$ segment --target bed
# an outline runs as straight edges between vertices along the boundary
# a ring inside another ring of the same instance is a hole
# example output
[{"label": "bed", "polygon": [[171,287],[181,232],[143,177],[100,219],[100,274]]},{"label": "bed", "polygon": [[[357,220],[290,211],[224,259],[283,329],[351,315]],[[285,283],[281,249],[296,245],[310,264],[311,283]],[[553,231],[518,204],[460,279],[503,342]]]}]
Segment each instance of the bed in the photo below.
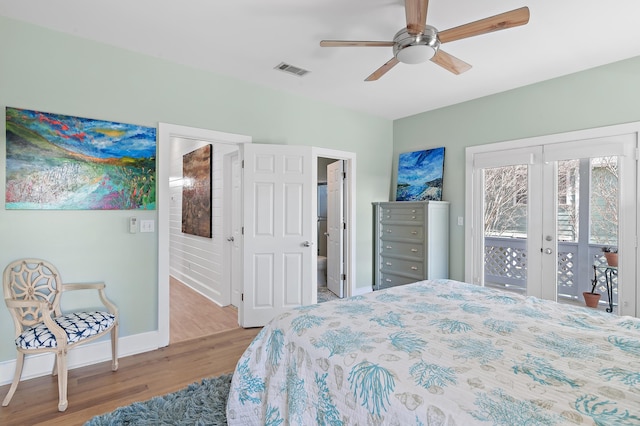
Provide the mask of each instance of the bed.
[{"label": "bed", "polygon": [[640,425],[640,319],[621,317],[580,306],[572,306],[449,280],[432,280],[388,289],[346,299],[298,308],[277,317],[264,327],[239,360],[232,380],[227,407],[227,420],[230,425],[500,425]]}]

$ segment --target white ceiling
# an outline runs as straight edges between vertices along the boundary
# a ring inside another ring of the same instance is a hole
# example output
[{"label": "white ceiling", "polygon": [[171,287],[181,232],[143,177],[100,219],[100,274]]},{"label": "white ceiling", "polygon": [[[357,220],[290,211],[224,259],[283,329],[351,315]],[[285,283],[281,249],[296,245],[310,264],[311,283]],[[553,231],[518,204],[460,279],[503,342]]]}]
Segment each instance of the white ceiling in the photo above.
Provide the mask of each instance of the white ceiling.
[{"label": "white ceiling", "polygon": [[[392,40],[395,33],[405,25],[404,0],[61,0],[0,0],[0,15],[194,67],[232,76],[261,85],[294,93],[389,119],[396,119],[624,59],[640,55],[640,0],[431,0],[426,23],[442,30],[528,5],[531,15],[528,25],[444,44],[442,49],[474,66],[469,72],[455,76],[431,62],[415,65],[399,64],[378,81],[364,82],[365,78],[393,56],[391,47],[320,48],[319,41],[323,39],[366,40]],[[312,71],[303,78],[273,70],[282,61]]]}]

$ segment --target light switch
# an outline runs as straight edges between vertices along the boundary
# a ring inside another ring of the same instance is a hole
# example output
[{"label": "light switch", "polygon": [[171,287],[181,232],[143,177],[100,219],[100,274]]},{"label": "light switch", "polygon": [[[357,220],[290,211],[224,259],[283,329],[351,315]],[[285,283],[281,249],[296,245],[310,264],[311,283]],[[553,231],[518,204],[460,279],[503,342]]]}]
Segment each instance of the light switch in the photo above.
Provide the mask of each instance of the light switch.
[{"label": "light switch", "polygon": [[459,226],[463,226],[464,222],[464,221],[462,216],[458,216],[457,219],[457,225]]},{"label": "light switch", "polygon": [[154,220],[141,220],[140,223],[140,232],[147,233],[154,232]]}]

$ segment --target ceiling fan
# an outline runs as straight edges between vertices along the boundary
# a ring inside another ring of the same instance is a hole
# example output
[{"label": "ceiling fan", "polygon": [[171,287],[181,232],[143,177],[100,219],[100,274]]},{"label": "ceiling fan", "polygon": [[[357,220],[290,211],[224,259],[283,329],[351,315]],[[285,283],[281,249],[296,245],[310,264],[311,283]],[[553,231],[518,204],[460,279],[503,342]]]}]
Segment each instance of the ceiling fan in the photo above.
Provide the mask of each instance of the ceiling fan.
[{"label": "ceiling fan", "polygon": [[455,74],[460,74],[470,69],[471,65],[439,49],[441,44],[500,30],[511,28],[527,24],[529,20],[529,7],[524,7],[449,29],[441,32],[426,23],[428,4],[429,0],[405,0],[406,27],[397,32],[392,41],[364,41],[322,40],[319,46],[326,47],[392,47],[394,57],[368,76],[365,81],[376,81],[400,62],[410,64],[416,64],[430,60],[438,65]]}]

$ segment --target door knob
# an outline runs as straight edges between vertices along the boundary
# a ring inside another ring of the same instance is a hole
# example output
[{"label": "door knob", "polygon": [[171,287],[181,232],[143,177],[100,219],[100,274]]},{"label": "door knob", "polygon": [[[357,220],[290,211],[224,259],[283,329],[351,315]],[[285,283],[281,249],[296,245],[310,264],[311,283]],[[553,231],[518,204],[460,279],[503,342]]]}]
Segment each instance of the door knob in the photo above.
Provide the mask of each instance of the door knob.
[{"label": "door knob", "polygon": [[553,252],[553,250],[549,248],[548,248],[544,250],[544,253],[547,254],[552,254]]},{"label": "door knob", "polygon": [[233,242],[235,240],[233,236],[229,237],[228,236],[227,241]]},{"label": "door knob", "polygon": [[307,241],[306,240],[303,244],[304,247],[309,247],[313,245],[313,242]]}]

